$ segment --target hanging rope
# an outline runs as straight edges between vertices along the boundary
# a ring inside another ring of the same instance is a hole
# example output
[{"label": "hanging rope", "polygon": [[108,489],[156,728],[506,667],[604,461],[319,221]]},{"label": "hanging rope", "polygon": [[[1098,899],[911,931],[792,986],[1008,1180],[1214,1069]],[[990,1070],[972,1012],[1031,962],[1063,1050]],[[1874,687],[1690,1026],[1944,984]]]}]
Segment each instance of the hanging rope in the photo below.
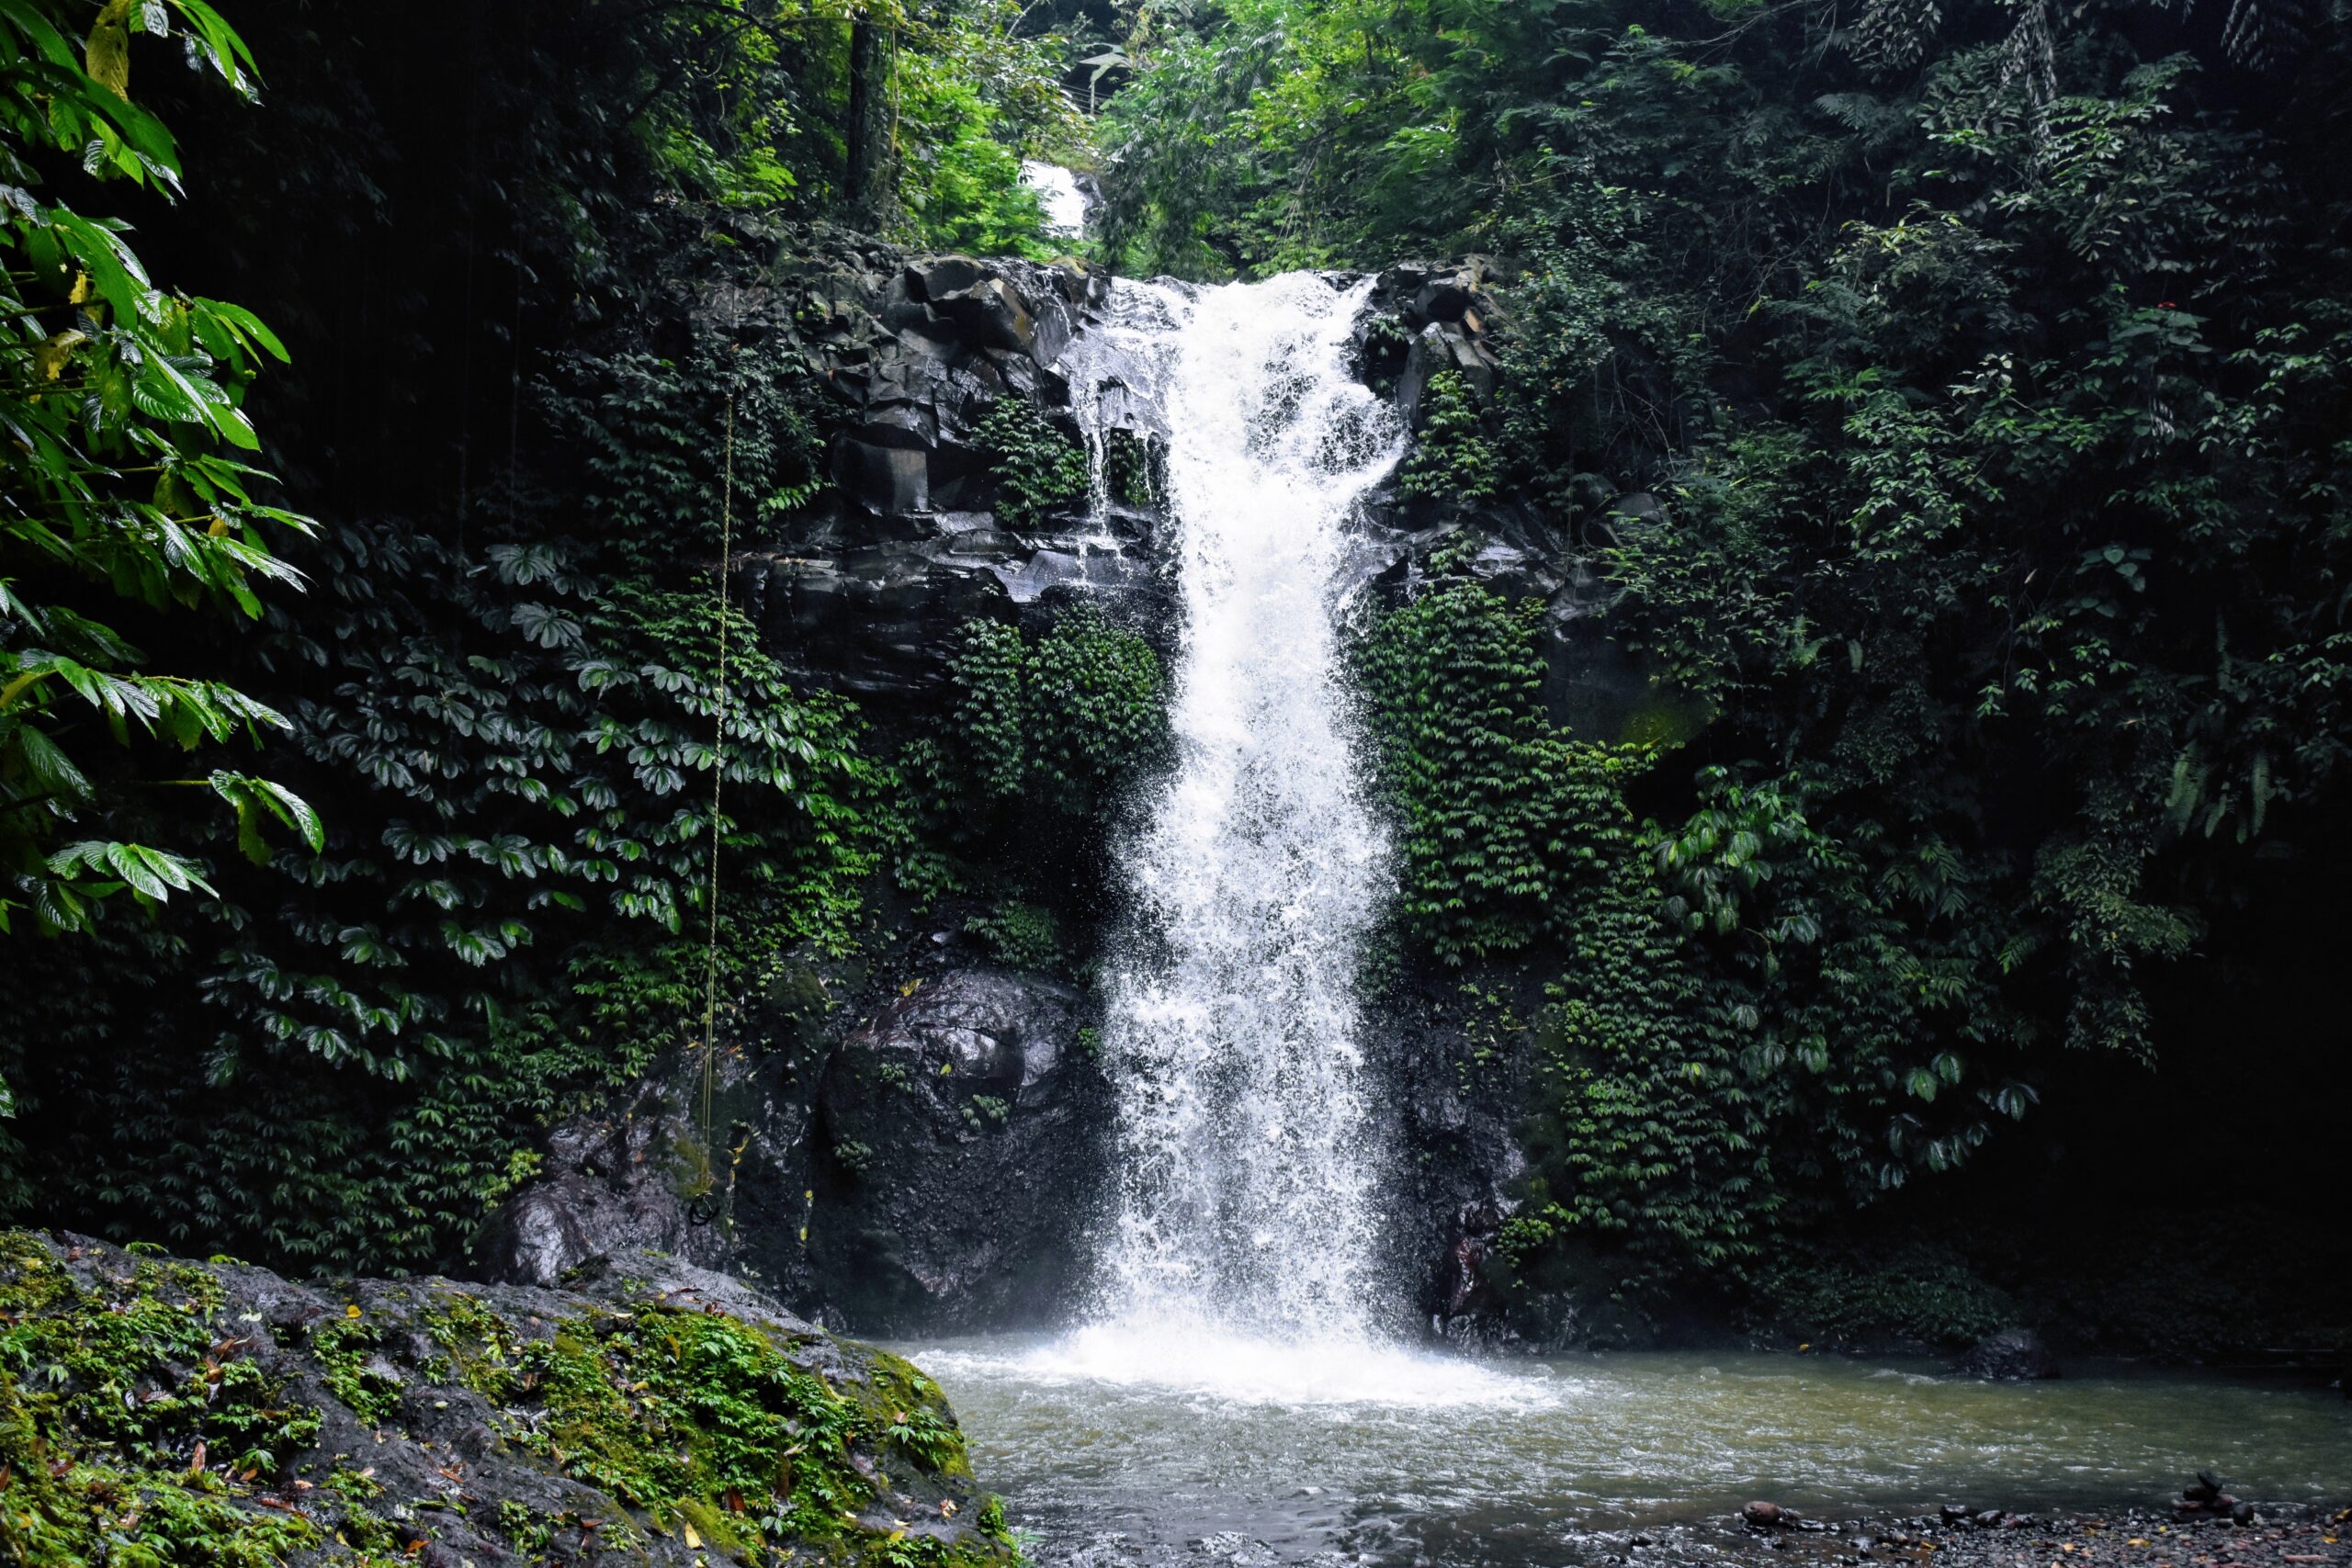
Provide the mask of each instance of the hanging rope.
[{"label": "hanging rope", "polygon": [[729,695],[727,663],[729,562],[731,558],[732,454],[736,407],[734,388],[730,385],[726,404],[722,505],[722,544],[716,568],[718,709],[715,726],[710,835],[707,877],[707,930],[700,1093],[700,1134],[706,1163],[714,1148],[714,1109],[717,1052],[716,1018],[718,973],[718,871]]}]

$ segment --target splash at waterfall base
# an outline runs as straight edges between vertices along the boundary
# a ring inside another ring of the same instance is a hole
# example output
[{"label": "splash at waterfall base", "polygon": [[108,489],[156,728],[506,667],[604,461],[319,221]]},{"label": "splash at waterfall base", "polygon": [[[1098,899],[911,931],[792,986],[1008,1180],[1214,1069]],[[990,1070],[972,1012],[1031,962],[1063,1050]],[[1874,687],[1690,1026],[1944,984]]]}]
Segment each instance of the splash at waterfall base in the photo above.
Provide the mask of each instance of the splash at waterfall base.
[{"label": "splash at waterfall base", "polygon": [[[1950,1376],[1939,1362],[1727,1351],[1623,1353],[1453,1365],[1461,1378],[1339,1399],[1230,1372],[1216,1388],[1105,1378],[1064,1342],[990,1337],[899,1347],[952,1389],[988,1473],[1007,1488],[1015,1524],[1039,1533],[1043,1562],[1185,1564],[1352,1562],[1475,1568],[1584,1562],[1846,1561],[2050,1562],[2060,1540],[2145,1540],[2130,1562],[2192,1563],[2167,1499],[2201,1466],[2231,1478],[2273,1536],[2225,1532],[2230,1562],[2277,1561],[2282,1551],[2333,1551],[2323,1532],[2286,1533],[2340,1506],[2352,1416],[2329,1392],[2209,1373],[2104,1365],[2056,1384],[2010,1385]],[[1775,1525],[1751,1529],[1743,1509],[1758,1498],[1776,1499]]]}]

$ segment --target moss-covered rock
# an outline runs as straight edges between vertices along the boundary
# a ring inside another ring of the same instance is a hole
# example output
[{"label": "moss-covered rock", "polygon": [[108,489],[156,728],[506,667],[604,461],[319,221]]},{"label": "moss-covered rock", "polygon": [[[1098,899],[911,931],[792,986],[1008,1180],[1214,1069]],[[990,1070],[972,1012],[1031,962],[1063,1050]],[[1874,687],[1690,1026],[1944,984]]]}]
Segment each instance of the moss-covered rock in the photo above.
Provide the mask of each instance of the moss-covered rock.
[{"label": "moss-covered rock", "polygon": [[876,1568],[979,1568],[1015,1558],[995,1499],[977,1493],[959,1429],[938,1388],[899,1357],[827,1336],[724,1278],[649,1258],[640,1279],[613,1275],[576,1292],[467,1285],[438,1279],[300,1283],[226,1260],[198,1264],[138,1255],[79,1236],[0,1231],[0,1560],[32,1563],[252,1568],[318,1562],[416,1563],[427,1568],[518,1563],[826,1563]]}]

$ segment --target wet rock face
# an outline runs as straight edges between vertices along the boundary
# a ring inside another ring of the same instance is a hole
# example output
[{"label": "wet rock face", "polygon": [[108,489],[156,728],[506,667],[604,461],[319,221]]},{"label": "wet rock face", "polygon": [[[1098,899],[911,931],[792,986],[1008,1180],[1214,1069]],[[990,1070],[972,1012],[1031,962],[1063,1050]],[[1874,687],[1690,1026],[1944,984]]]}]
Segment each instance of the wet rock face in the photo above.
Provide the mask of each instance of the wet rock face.
[{"label": "wet rock face", "polygon": [[[1623,529],[1661,524],[1665,508],[1648,491],[1623,491],[1600,475],[1584,474],[1553,504],[1505,500],[1473,503],[1449,496],[1406,497],[1393,481],[1373,493],[1346,570],[1349,578],[1388,603],[1412,600],[1428,588],[1430,556],[1468,534],[1477,540],[1467,570],[1484,586],[1508,600],[1538,599],[1544,606],[1545,702],[1555,721],[1587,738],[1619,739],[1656,708],[1659,696],[1650,671],[1606,639],[1593,622],[1619,592],[1595,564]],[[1500,383],[1509,279],[1484,257],[1454,263],[1398,265],[1379,275],[1357,337],[1360,372],[1367,384],[1391,397],[1409,428],[1421,431],[1430,379],[1443,371],[1456,374],[1480,406],[1491,404]]]},{"label": "wet rock face", "polygon": [[[836,487],[796,518],[780,549],[740,562],[744,595],[770,649],[820,683],[867,696],[919,692],[938,684],[960,628],[974,617],[1013,618],[1057,587],[1132,604],[1133,617],[1163,620],[1174,602],[1157,551],[1147,547],[1158,516],[1128,507],[1090,523],[1081,502],[1023,531],[1000,524],[988,457],[974,432],[1001,399],[1031,403],[1065,439],[1080,438],[1067,383],[1055,368],[1073,336],[1098,320],[1111,285],[1100,268],[957,256],[917,256],[874,246],[836,254],[841,265],[781,283],[800,302],[791,314],[801,350],[840,401],[842,423],[830,457]],[[1123,428],[1119,410],[1109,410],[1105,425]]]},{"label": "wet rock face", "polygon": [[[690,1564],[765,1551],[879,1568],[909,1537],[927,1540],[941,1568],[978,1568],[1015,1560],[998,1511],[976,1488],[954,1416],[936,1388],[899,1358],[830,1336],[739,1283],[653,1252],[630,1254],[602,1280],[566,1292],[423,1279],[297,1283],[254,1267],[137,1257],[85,1236],[0,1231],[0,1284],[13,1334],[57,1357],[66,1375],[20,1404],[13,1378],[0,1382],[13,1420],[0,1443],[35,1445],[8,1455],[19,1483],[11,1508],[41,1510],[51,1561],[96,1561],[124,1536],[97,1529],[129,1495],[147,1503],[143,1540],[164,1561],[409,1561],[441,1568],[507,1562]],[[826,1441],[788,1447],[812,1428]],[[111,1441],[130,1422],[138,1440]]]},{"label": "wet rock face", "polygon": [[1412,1283],[1413,1328],[1465,1351],[1515,1355],[1548,1355],[1591,1349],[1641,1348],[1657,1343],[1657,1328],[1620,1299],[1623,1269],[1600,1248],[1554,1245],[1540,1277],[1519,1277],[1503,1256],[1503,1228],[1519,1211],[1526,1157],[1517,1134],[1528,1093],[1526,1056],[1500,1045],[1495,1016],[1461,1001],[1469,991],[1508,998],[1510,1011],[1528,1018],[1543,1004],[1542,988],[1503,968],[1474,964],[1443,978],[1403,988],[1377,1004],[1369,1058],[1384,1091],[1380,1142],[1401,1152],[1388,1170],[1383,1201],[1390,1276]]},{"label": "wet rock face", "polygon": [[701,1056],[691,1052],[609,1107],[560,1124],[544,1147],[545,1174],[498,1208],[475,1250],[479,1272],[496,1282],[551,1288],[605,1277],[650,1253],[747,1280],[809,1314],[876,1334],[992,1326],[1046,1319],[1068,1303],[1084,1251],[1081,1232],[1108,1167],[1112,1109],[1107,1087],[1089,1051],[1085,998],[1050,978],[941,959],[884,993],[888,1001],[859,1022],[834,1012],[812,1024],[753,1021],[767,1037],[763,1049],[723,1050],[712,1065],[710,1134],[703,1135]]},{"label": "wet rock face", "polygon": [[686,1258],[699,1250],[671,1168],[672,1152],[689,1133],[685,1122],[648,1093],[640,1093],[636,1103],[615,1118],[578,1118],[559,1127],[549,1138],[547,1157],[551,1175],[530,1186],[497,1212],[478,1252],[490,1277],[501,1282],[554,1289],[589,1266],[645,1251]]},{"label": "wet rock face", "polygon": [[494,1282],[552,1288],[604,1276],[628,1259],[656,1253],[695,1267],[747,1278],[783,1299],[814,1308],[817,1301],[799,1234],[808,1220],[809,1122],[805,1062],[786,1052],[724,1050],[713,1066],[713,1114],[707,1140],[700,1113],[701,1058],[691,1052],[662,1077],[642,1082],[614,1106],[575,1117],[553,1129],[544,1148],[545,1174],[503,1203],[487,1222],[474,1253],[479,1274]]},{"label": "wet rock face", "polygon": [[[1081,502],[1021,529],[998,516],[989,458],[974,433],[1000,399],[1023,400],[1073,442],[1080,429],[1059,364],[1070,343],[1102,325],[1112,282],[1092,265],[916,255],[870,244],[834,250],[835,264],[779,280],[800,350],[838,398],[842,423],[830,459],[836,488],[797,515],[780,549],[741,561],[742,593],[771,649],[817,682],[869,697],[919,695],[938,686],[962,626],[975,617],[1022,618],[1072,594],[1096,599],[1163,645],[1172,638],[1177,599],[1175,531],[1157,504],[1114,503],[1094,519]],[[1467,530],[1483,541],[1471,570],[1498,592],[1544,602],[1554,716],[1585,733],[1613,738],[1651,695],[1646,671],[1631,667],[1588,623],[1615,592],[1590,563],[1620,529],[1662,519],[1657,498],[1584,475],[1562,512],[1518,503],[1464,504],[1444,497],[1405,497],[1393,482],[1372,493],[1342,578],[1392,601],[1419,592],[1429,556]],[[1379,275],[1357,336],[1361,374],[1418,428],[1430,378],[1450,370],[1485,404],[1498,391],[1507,282],[1484,257],[1397,265]],[[1127,396],[1114,376],[1092,418],[1108,437],[1163,451],[1158,412]]]},{"label": "wet rock face", "polygon": [[1048,1319],[1069,1303],[1084,1255],[1083,1234],[1109,1168],[1110,1103],[1107,1086],[1086,1047],[1084,1001],[1076,991],[1037,976],[974,967],[950,970],[912,985],[847,1037],[828,1066],[818,1095],[823,1147],[810,1247],[812,1267],[832,1308],[870,1331],[897,1333],[996,1326]]}]

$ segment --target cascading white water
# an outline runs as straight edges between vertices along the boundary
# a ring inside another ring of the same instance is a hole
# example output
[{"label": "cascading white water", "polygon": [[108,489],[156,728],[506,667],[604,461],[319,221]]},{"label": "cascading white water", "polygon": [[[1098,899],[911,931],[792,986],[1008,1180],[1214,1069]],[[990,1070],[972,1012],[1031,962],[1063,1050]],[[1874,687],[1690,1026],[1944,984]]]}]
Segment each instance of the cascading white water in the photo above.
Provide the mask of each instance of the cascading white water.
[{"label": "cascading white water", "polygon": [[1338,642],[1338,575],[1350,511],[1399,458],[1405,435],[1394,411],[1350,373],[1350,330],[1370,290],[1305,274],[1193,293],[1155,285],[1118,285],[1109,328],[1064,361],[1081,418],[1097,436],[1106,405],[1123,400],[1153,405],[1168,434],[1168,507],[1179,532],[1184,623],[1171,708],[1179,757],[1123,856],[1133,916],[1107,974],[1103,1056],[1120,1098],[1120,1191],[1091,1324],[1047,1356],[1060,1369],[1125,1381],[1190,1381],[1274,1397],[1314,1397],[1380,1366],[1386,1398],[1459,1376],[1378,1344],[1371,1303],[1378,1151],[1372,1146],[1357,998],[1360,947],[1387,889],[1387,841],[1366,799]]},{"label": "cascading white water", "polygon": [[1185,619],[1171,710],[1179,761],[1123,867],[1136,908],[1128,947],[1107,975],[1104,1058],[1121,1096],[1121,1206],[1109,1254],[1104,1304],[1117,1317],[1322,1337],[1364,1332],[1372,1173],[1355,998],[1358,945],[1380,901],[1386,846],[1358,781],[1336,650],[1332,579],[1349,508],[1396,460],[1402,436],[1392,412],[1347,371],[1348,332],[1369,285],[1343,293],[1311,275],[1202,293],[1182,313],[1166,389],[1169,504],[1179,528]]},{"label": "cascading white water", "polygon": [[1020,165],[1020,183],[1037,193],[1044,213],[1046,233],[1057,238],[1080,239],[1085,234],[1087,204],[1072,169],[1036,160],[1024,160]]}]

